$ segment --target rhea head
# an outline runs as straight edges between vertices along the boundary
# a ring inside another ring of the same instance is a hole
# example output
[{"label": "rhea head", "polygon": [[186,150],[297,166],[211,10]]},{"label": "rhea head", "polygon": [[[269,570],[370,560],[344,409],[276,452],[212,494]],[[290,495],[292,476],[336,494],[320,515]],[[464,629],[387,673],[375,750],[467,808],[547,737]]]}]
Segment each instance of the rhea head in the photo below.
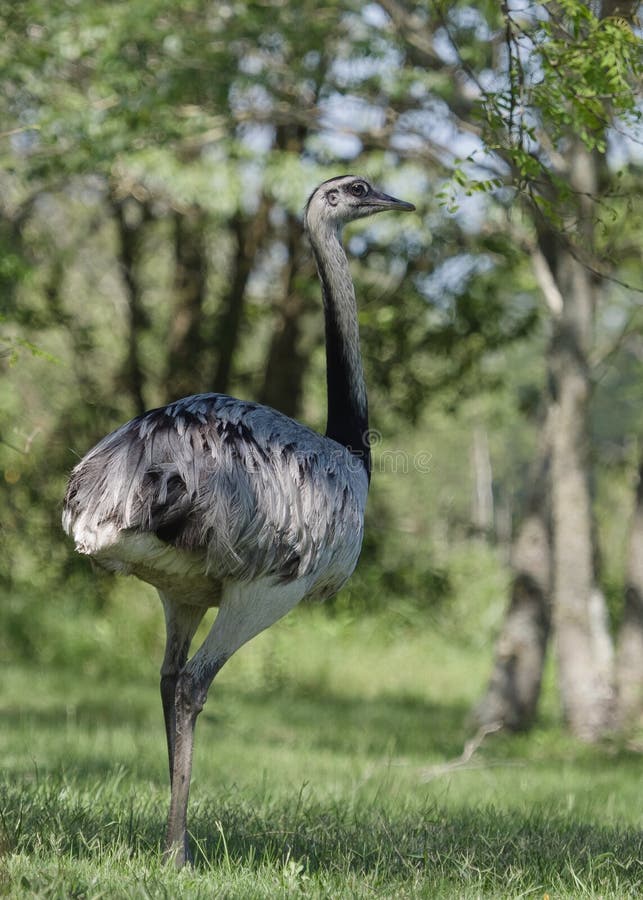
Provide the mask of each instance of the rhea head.
[{"label": "rhea head", "polygon": [[400,200],[374,188],[365,178],[353,175],[344,175],[329,179],[317,187],[308,200],[305,210],[305,225],[311,236],[326,226],[331,226],[334,231],[340,230],[344,223],[388,210],[413,211],[416,207],[411,203]]}]

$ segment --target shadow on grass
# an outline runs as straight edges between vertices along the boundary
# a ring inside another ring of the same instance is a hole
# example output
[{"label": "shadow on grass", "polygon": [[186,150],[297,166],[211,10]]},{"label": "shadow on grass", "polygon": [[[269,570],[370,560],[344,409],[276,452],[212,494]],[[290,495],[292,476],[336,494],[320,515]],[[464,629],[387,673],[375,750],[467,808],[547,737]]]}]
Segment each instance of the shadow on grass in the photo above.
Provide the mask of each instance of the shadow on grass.
[{"label": "shadow on grass", "polygon": [[[197,836],[196,871],[249,871],[268,866],[280,871],[290,864],[311,875],[339,874],[392,881],[407,878],[428,883],[450,882],[504,895],[509,883],[514,897],[521,889],[565,887],[578,896],[610,891],[618,896],[640,896],[643,889],[643,840],[640,830],[595,826],[537,809],[528,813],[500,812],[492,807],[447,810],[430,801],[421,809],[382,810],[375,801],[358,804],[311,802],[304,796],[285,801],[254,801],[232,796],[216,804],[201,801],[192,811],[192,830]],[[84,799],[68,784],[49,779],[41,786],[3,785],[0,852],[42,853],[43,848],[78,859],[150,859],[159,855],[165,807],[157,796],[149,799],[119,797]]]},{"label": "shadow on grass", "polygon": [[201,717],[200,728],[205,729],[212,725],[225,727],[227,710],[234,709],[234,726],[256,735],[258,727],[266,732],[269,740],[278,741],[282,728],[295,735],[301,735],[308,747],[353,755],[358,748],[361,754],[396,755],[451,757],[460,753],[467,734],[466,719],[469,711],[466,705],[457,703],[443,704],[429,703],[418,697],[399,694],[369,698],[336,694],[324,687],[312,689],[308,686],[299,687],[291,683],[285,690],[226,695],[217,709],[218,697],[215,690]]},{"label": "shadow on grass", "polygon": [[[215,682],[208,702],[199,719],[197,744],[216,746],[232,736],[252,745],[286,746],[306,752],[313,749],[350,757],[358,755],[365,761],[407,757],[421,765],[458,758],[468,737],[467,717],[470,710],[466,703],[430,703],[415,695],[396,694],[367,698],[334,693],[326,687],[291,682],[279,689],[248,691],[227,686],[219,691]],[[129,687],[123,694],[116,685],[106,692],[94,691],[90,684],[90,691],[68,699],[58,697],[47,704],[21,708],[19,701],[4,702],[0,708],[4,733],[50,732],[52,748],[68,729],[89,734],[118,727],[133,736],[154,734],[158,740],[159,772],[165,773],[165,743],[160,699],[152,685],[138,692]],[[484,755],[505,762],[544,761],[549,765],[572,760],[574,765],[590,774],[604,771],[606,766],[617,766],[638,772],[642,755],[618,744],[596,746],[580,744],[549,725],[542,751],[535,748],[534,735],[498,735],[485,740]],[[108,774],[119,763],[113,754],[83,755],[80,746],[77,755],[69,758],[69,769],[83,775]]]},{"label": "shadow on grass", "polygon": [[481,880],[489,886],[507,884],[508,873],[527,873],[545,886],[568,878],[570,887],[593,880],[599,869],[612,866],[618,870],[619,880],[639,889],[643,886],[643,871],[640,863],[643,847],[641,831],[591,826],[535,811],[529,814],[501,813],[493,808],[446,810],[429,803],[422,811],[393,813],[383,811],[374,804],[353,810],[342,804],[259,811],[247,806],[228,806],[217,810],[217,829],[212,833],[214,810],[202,805],[194,818],[195,833],[208,835],[200,844],[201,864],[220,866],[232,861],[263,860],[297,860],[310,873],[330,867],[366,875],[378,871],[390,878],[421,872],[449,880]]},{"label": "shadow on grass", "polygon": [[[288,733],[290,741],[334,752],[354,754],[357,747],[362,754],[388,755],[392,754],[449,757],[460,753],[466,734],[465,724],[468,708],[461,704],[430,704],[415,696],[395,695],[366,699],[360,696],[336,695],[324,687],[314,688],[289,683],[284,689],[247,692],[228,688],[219,691],[215,682],[206,706],[199,720],[199,734],[210,731],[214,740],[220,740],[228,728],[248,735],[255,742],[279,743],[283,734]],[[152,728],[159,733],[159,751],[164,750],[161,702],[152,688],[148,686],[137,696],[130,690],[125,697],[116,686],[109,695],[85,696],[74,698],[57,697],[46,704],[20,706],[19,701],[3,703],[0,711],[4,728],[11,731],[47,729],[54,733],[72,727],[89,732],[116,727],[138,732]]]},{"label": "shadow on grass", "polygon": [[[217,799],[195,797],[191,808],[190,829],[197,839],[196,871],[272,868],[279,872],[292,863],[311,875],[362,878],[392,883],[398,880],[422,881],[429,896],[437,896],[442,881],[505,897],[509,878],[512,893],[566,888],[572,896],[580,883],[588,887],[576,895],[637,896],[643,894],[643,840],[640,830],[589,824],[577,815],[549,811],[542,805],[502,812],[494,807],[443,806],[427,796],[380,798],[377,793],[349,792],[336,801],[284,794],[283,781],[274,785],[276,799],[233,790],[220,791]],[[138,780],[119,772],[113,752],[59,744],[70,756],[62,764],[0,782],[0,851],[60,855],[76,859],[159,859],[168,799],[160,705],[153,690],[145,691],[131,704],[116,690],[96,697],[82,693],[73,704],[73,728],[90,732],[124,725],[133,733],[149,732],[151,721],[158,737],[158,767]],[[259,765],[262,745],[278,746],[284,740],[302,755],[314,748],[351,759],[357,752],[360,766],[396,755],[444,760],[457,756],[462,748],[466,708],[459,704],[429,705],[414,696],[398,695],[364,699],[292,682],[280,689],[251,692],[235,689],[214,690],[199,725],[198,743],[224,741],[229,730],[239,745],[255,746]],[[55,757],[55,735],[68,722],[69,706],[61,701],[22,713],[16,704],[5,704],[4,729],[20,728],[52,735],[52,762]],[[592,773],[612,762],[604,753],[575,746],[573,763]],[[516,759],[519,742],[527,759],[529,744],[502,737],[483,748],[495,758]],[[640,764],[640,758],[618,755],[619,764]]]}]

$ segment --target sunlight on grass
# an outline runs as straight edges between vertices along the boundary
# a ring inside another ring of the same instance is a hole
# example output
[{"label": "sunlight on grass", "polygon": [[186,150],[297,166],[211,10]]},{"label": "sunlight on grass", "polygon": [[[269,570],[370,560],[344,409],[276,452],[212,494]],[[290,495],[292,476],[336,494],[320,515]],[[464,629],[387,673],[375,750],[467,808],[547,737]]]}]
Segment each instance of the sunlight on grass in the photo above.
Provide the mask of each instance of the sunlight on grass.
[{"label": "sunlight on grass", "polygon": [[[3,755],[0,890],[5,896],[80,897],[370,897],[591,896],[617,898],[635,896],[643,889],[639,757],[617,746],[585,747],[562,735],[554,721],[555,703],[548,699],[542,724],[529,736],[487,738],[466,766],[447,765],[458,757],[467,736],[465,717],[489,669],[489,649],[482,652],[430,628],[411,627],[397,614],[352,618],[311,608],[296,612],[240,651],[219,676],[198,725],[190,826],[198,850],[195,870],[176,873],[161,866],[159,855],[168,800],[167,769],[158,687],[158,659],[141,658],[97,678],[66,667],[37,670],[16,666],[7,672],[0,689]],[[96,660],[97,670],[107,672],[109,660]]]}]

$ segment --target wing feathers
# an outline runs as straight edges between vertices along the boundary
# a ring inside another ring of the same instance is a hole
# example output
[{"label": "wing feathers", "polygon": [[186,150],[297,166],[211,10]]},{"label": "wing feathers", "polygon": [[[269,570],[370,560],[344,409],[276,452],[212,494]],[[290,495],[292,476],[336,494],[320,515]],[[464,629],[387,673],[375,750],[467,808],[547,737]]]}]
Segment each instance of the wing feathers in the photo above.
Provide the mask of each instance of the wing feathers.
[{"label": "wing feathers", "polygon": [[62,522],[83,553],[106,553],[123,531],[154,532],[160,539],[181,548],[203,553],[207,572],[214,578],[250,578],[270,574],[287,579],[326,568],[352,571],[360,549],[367,487],[366,473],[342,446],[265,407],[216,394],[193,396],[133,420],[108,436],[92,449],[71,473]]}]

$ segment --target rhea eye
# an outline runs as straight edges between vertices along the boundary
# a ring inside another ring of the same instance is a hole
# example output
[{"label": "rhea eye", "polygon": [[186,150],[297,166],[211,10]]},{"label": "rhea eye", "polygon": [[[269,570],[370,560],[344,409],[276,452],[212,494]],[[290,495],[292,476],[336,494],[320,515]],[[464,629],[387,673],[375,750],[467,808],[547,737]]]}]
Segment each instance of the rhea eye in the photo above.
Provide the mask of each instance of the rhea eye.
[{"label": "rhea eye", "polygon": [[367,194],[368,190],[367,186],[363,182],[358,182],[351,185],[350,188],[352,194],[357,197],[363,197]]}]

